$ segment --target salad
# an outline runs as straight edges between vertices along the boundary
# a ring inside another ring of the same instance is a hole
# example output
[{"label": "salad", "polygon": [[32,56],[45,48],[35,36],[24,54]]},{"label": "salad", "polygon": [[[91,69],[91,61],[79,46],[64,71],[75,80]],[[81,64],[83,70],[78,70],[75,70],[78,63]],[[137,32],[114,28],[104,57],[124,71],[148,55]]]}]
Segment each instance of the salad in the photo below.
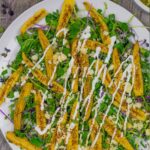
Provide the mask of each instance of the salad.
[{"label": "salad", "polygon": [[[13,143],[26,150],[52,150],[56,149],[61,150],[65,149],[70,150],[103,150],[136,150],[148,148],[150,139],[150,122],[149,118],[150,108],[150,76],[149,72],[150,68],[149,58],[150,54],[148,50],[149,46],[145,40],[138,42],[134,29],[129,26],[129,23],[118,21],[113,13],[105,17],[105,12],[107,8],[104,11],[100,9],[96,10],[92,4],[86,1],[83,4],[87,13],[86,17],[80,16],[81,12],[77,6],[74,0],[64,0],[61,11],[56,11],[49,14],[44,8],[38,11],[23,24],[20,30],[20,35],[16,36],[21,48],[14,61],[0,74],[0,82],[2,82],[0,89],[0,106],[7,99],[11,100],[10,111],[10,116],[6,116],[14,125],[14,132],[10,131],[5,134],[9,142]],[[45,19],[46,24],[42,25],[38,24],[41,19]],[[7,76],[8,71],[12,74]],[[4,54],[3,57],[8,57]]]}]

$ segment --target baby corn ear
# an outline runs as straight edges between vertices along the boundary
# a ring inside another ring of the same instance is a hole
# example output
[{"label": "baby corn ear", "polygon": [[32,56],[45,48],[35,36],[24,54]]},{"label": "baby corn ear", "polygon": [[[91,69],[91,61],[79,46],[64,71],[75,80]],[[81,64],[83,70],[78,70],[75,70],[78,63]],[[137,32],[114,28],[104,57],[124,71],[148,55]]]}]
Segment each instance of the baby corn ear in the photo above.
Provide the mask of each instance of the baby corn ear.
[{"label": "baby corn ear", "polygon": [[23,70],[23,67],[21,66],[13,73],[12,74],[5,83],[4,83],[0,89],[0,105],[4,102],[5,98],[6,96],[7,98],[7,96],[18,80]]},{"label": "baby corn ear", "polygon": [[36,121],[37,127],[38,125],[40,129],[43,130],[46,126],[46,120],[45,115],[43,110],[41,110],[42,97],[40,92],[36,90],[34,98],[35,103],[36,117]]},{"label": "baby corn ear", "polygon": [[[57,32],[61,30],[61,29],[66,27],[72,14],[74,8],[75,2],[75,0],[64,0],[64,1],[61,12],[57,28]],[[62,34],[59,35],[62,36]]]},{"label": "baby corn ear", "polygon": [[[50,47],[47,52],[44,59],[45,59],[45,63],[47,74],[47,75],[50,79],[52,75],[54,70],[53,57],[53,51],[51,47]],[[41,45],[44,51],[45,49],[46,51],[46,48],[50,45],[49,41],[44,33],[40,28],[38,31],[38,35]]]},{"label": "baby corn ear", "polygon": [[[94,141],[94,140],[98,131],[99,127],[97,121],[96,123],[96,119],[95,121],[91,119],[90,121],[89,119],[89,126],[92,127],[93,125],[93,128],[91,134],[91,139],[93,143]],[[102,135],[99,135],[98,139],[94,147],[89,149],[93,150],[102,150]]]},{"label": "baby corn ear", "polygon": [[101,48],[101,52],[106,53],[108,53],[108,48],[103,44],[99,42],[91,40],[87,40],[85,46],[85,48],[87,48],[91,50],[94,50],[95,51],[97,47],[100,47]]},{"label": "baby corn ear", "polygon": [[24,34],[27,30],[29,28],[34,25],[34,24],[38,22],[42,19],[47,15],[47,11],[43,8],[43,9],[38,10],[35,14],[26,21],[22,26],[20,30],[21,34]]},{"label": "baby corn ear", "polygon": [[29,96],[32,89],[32,84],[28,82],[28,83],[25,84],[22,89],[20,95],[19,99],[17,101],[14,113],[14,129],[16,130],[20,130],[21,128],[22,116],[22,112],[23,112],[26,105],[26,98]]},{"label": "baby corn ear", "polygon": [[[37,78],[37,80],[43,84],[43,85],[48,86],[48,82],[49,80],[47,76],[42,73],[39,69],[36,69],[32,70],[32,73],[35,78]],[[63,93],[64,91],[64,87],[55,81],[52,81],[51,85],[51,87],[52,85],[51,90],[57,93]],[[31,68],[35,65],[27,58],[27,57],[23,52],[22,54],[23,60],[28,67]],[[66,94],[67,95],[70,93],[67,91]]]},{"label": "baby corn ear", "polygon": [[135,72],[134,85],[133,89],[135,96],[142,96],[144,92],[143,81],[142,71],[140,62],[140,58],[139,49],[140,49],[139,44],[140,43],[136,42],[133,49],[133,59],[135,67]]},{"label": "baby corn ear", "polygon": [[[68,132],[70,132],[70,136],[67,144],[67,150],[78,150],[78,123],[76,122],[77,123],[73,123],[74,125],[73,129],[70,129],[72,130]],[[73,119],[76,119],[78,116],[79,115],[78,110],[77,108],[79,104],[78,100],[76,100],[73,105],[71,110],[70,119],[70,124],[72,124],[72,122]],[[74,117],[75,114],[75,118]]]},{"label": "baby corn ear", "polygon": [[89,12],[91,16],[95,21],[97,23],[100,25],[100,32],[102,40],[105,45],[109,45],[111,42],[111,40],[109,34],[108,28],[105,22],[104,21],[103,15],[102,17],[97,11],[90,3],[86,2],[85,2],[83,3],[87,11],[89,11]]},{"label": "baby corn ear", "polygon": [[24,149],[29,150],[42,150],[42,148],[37,147],[29,142],[27,139],[28,138],[21,138],[16,136],[14,132],[7,132],[6,137],[10,142],[19,146]]},{"label": "baby corn ear", "polygon": [[[115,142],[116,141],[121,145],[127,150],[134,150],[134,149],[130,143],[129,142],[127,138],[123,136],[122,138],[121,132],[122,131],[118,130],[117,129],[116,134],[114,138]],[[111,120],[106,117],[105,124],[103,126],[104,130],[108,133],[109,136],[113,136],[113,133],[115,129],[115,125],[114,124]],[[102,117],[101,115],[100,117]]]}]

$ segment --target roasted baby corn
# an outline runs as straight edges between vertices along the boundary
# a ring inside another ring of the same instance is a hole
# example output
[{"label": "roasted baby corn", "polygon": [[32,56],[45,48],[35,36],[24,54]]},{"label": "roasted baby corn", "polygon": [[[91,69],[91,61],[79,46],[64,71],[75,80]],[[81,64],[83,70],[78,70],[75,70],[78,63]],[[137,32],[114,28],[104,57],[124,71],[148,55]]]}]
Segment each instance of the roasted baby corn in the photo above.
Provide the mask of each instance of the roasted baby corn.
[{"label": "roasted baby corn", "polygon": [[36,118],[36,123],[38,127],[42,130],[46,127],[46,121],[45,114],[43,110],[41,110],[42,97],[40,92],[36,90],[34,98],[35,104]]},{"label": "roasted baby corn", "polygon": [[[91,119],[90,121],[89,119],[89,124],[90,128],[93,127],[92,130],[91,135],[91,139],[93,143],[94,141],[94,140],[97,134],[99,126],[97,122],[96,123],[96,119],[95,121]],[[99,135],[98,139],[95,145],[96,146],[89,148],[92,150],[102,150],[102,135]]]},{"label": "roasted baby corn", "polygon": [[15,133],[11,132],[7,132],[6,137],[10,142],[15,144],[19,146],[24,149],[29,150],[42,150],[42,148],[37,147],[29,142],[26,138],[21,138],[16,136]]},{"label": "roasted baby corn", "polygon": [[30,94],[33,86],[32,85],[31,83],[27,82],[23,87],[20,94],[19,99],[17,101],[14,113],[14,129],[17,130],[21,130],[22,120],[22,114],[25,108],[26,104],[26,100]]},{"label": "roasted baby corn", "polygon": [[[121,131],[117,129],[116,134],[114,138],[114,140],[115,140],[127,150],[134,150],[134,149],[129,142],[127,138],[121,135]],[[109,119],[106,117],[105,122],[104,126],[103,124],[103,129],[107,132],[109,136],[112,136],[115,129],[114,123]],[[101,118],[105,117],[103,116],[105,115],[100,115]]]},{"label": "roasted baby corn", "polygon": [[41,9],[36,12],[35,13],[32,17],[31,17],[22,25],[20,30],[21,34],[24,34],[26,31],[28,29],[34,25],[34,24],[38,22],[42,19],[47,15],[47,11],[43,8],[44,9]]},{"label": "roasted baby corn", "polygon": [[105,22],[104,23],[104,19],[103,16],[98,13],[96,9],[92,6],[93,5],[87,2],[85,2],[83,3],[87,11],[89,11],[89,12],[91,16],[94,20],[94,21],[100,25],[100,31],[102,40],[104,44],[109,45],[111,42],[111,38],[110,40],[108,28]]},{"label": "roasted baby corn", "polygon": [[[47,74],[47,75],[50,79],[52,75],[54,70],[53,57],[53,51],[51,47],[50,47],[47,52],[44,59],[45,59],[45,63]],[[40,28],[38,31],[38,35],[41,45],[44,51],[45,49],[46,51],[46,48],[50,45],[49,41],[42,30]]]},{"label": "roasted baby corn", "polygon": [[19,78],[23,70],[23,67],[21,66],[13,73],[12,74],[2,86],[0,89],[0,106],[2,104],[7,96],[11,90],[15,85]]},{"label": "roasted baby corn", "polygon": [[[71,131],[69,131],[70,136],[67,144],[67,150],[78,150],[78,123],[73,123],[72,120],[77,119],[77,118],[79,114],[77,107],[79,106],[76,106],[80,103],[76,100],[73,105],[71,111],[70,117],[70,121],[69,125],[70,123],[70,127],[72,123],[73,127],[74,128],[71,127]],[[77,116],[74,116],[75,115]]]},{"label": "roasted baby corn", "polygon": [[[49,81],[48,77],[43,74],[39,69],[35,69],[31,71],[33,72],[31,73],[35,76],[34,77],[38,79],[43,85],[48,86],[48,81]],[[54,81],[51,83],[51,87],[52,91],[59,93],[63,93],[64,91],[64,90],[63,86],[58,83]],[[22,53],[23,60],[28,67],[31,68],[35,65],[28,59],[24,53]],[[68,95],[68,92],[65,94]]]},{"label": "roasted baby corn", "polygon": [[[75,0],[64,0],[62,7],[62,10],[61,11],[59,20],[57,28],[57,32],[66,27],[72,14],[74,8],[75,2]],[[59,35],[62,36],[62,34]]]},{"label": "roasted baby corn", "polygon": [[141,71],[140,56],[139,51],[140,49],[139,44],[140,43],[136,42],[133,49],[133,59],[135,67],[135,74],[134,85],[133,89],[135,96],[142,96],[143,94],[144,89],[143,84],[142,69]]}]

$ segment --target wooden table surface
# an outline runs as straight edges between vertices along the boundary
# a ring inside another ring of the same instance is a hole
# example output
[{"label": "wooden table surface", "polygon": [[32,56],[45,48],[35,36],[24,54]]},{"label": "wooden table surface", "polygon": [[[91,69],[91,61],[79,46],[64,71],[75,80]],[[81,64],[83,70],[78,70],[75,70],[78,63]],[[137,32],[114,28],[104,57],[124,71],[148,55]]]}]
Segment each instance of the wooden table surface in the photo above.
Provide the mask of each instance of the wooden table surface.
[{"label": "wooden table surface", "polygon": [[[23,12],[30,7],[35,4],[39,2],[41,0],[0,0],[0,26],[7,28],[12,21]],[[134,2],[134,0],[112,0],[118,3],[125,8],[131,12],[138,18],[142,21],[145,26],[150,26],[150,16],[149,14],[145,12],[137,6]],[[11,150],[5,140],[0,130],[0,150]],[[6,4],[5,3],[9,5],[13,11],[14,12],[13,16],[11,11],[10,16],[8,13],[4,14],[5,13],[3,9],[2,4]],[[0,37],[2,34],[3,33],[0,33]]]}]

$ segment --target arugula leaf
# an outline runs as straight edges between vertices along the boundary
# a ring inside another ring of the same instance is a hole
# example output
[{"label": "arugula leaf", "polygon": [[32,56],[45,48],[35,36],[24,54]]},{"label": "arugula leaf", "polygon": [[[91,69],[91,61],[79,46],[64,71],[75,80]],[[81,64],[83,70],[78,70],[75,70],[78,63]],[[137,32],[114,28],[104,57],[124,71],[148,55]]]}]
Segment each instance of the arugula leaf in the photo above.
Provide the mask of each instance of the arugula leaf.
[{"label": "arugula leaf", "polygon": [[44,143],[42,139],[38,137],[32,137],[30,140],[30,142],[38,147],[41,147]]},{"label": "arugula leaf", "polygon": [[18,130],[15,130],[15,132],[16,136],[21,137],[21,138],[26,137],[25,133],[22,132]]},{"label": "arugula leaf", "polygon": [[59,11],[58,10],[54,11],[56,12],[50,13],[46,16],[46,22],[50,27],[55,28],[57,27],[59,16]]},{"label": "arugula leaf", "polygon": [[70,54],[71,49],[66,47],[63,47],[63,53],[68,56],[68,54]]},{"label": "arugula leaf", "polygon": [[122,54],[124,51],[125,50],[124,47],[123,43],[120,42],[116,44],[115,45],[114,47],[118,49],[118,51]]}]

